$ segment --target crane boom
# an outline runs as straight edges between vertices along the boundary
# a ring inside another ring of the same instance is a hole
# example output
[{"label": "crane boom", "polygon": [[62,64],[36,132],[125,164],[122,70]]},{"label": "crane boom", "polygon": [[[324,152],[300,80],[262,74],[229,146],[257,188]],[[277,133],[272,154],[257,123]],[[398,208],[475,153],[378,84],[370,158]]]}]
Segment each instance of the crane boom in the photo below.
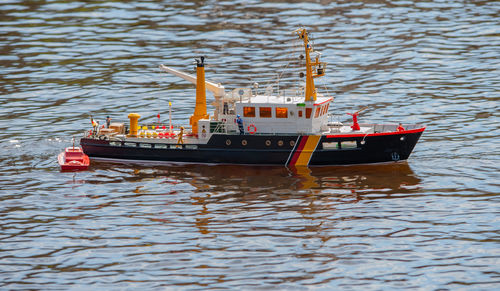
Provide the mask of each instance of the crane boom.
[{"label": "crane boom", "polygon": [[[174,75],[186,80],[196,85],[197,81],[197,79],[195,76],[182,72],[161,64],[160,66],[159,66],[162,71],[173,74]],[[212,82],[206,81],[205,80],[205,85],[207,90],[211,91],[216,99],[221,98],[225,96],[225,88],[220,83],[218,84]]]}]

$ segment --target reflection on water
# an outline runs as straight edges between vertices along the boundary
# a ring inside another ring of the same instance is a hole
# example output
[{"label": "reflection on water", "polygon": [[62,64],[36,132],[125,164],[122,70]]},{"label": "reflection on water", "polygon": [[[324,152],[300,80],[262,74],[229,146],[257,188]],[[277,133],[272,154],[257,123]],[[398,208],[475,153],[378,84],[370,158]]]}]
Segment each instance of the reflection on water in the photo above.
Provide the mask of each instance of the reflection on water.
[{"label": "reflection on water", "polygon": [[[235,191],[258,193],[271,189],[311,190],[346,190],[352,193],[367,191],[374,193],[379,190],[386,194],[397,193],[402,194],[418,192],[418,188],[413,188],[421,181],[416,176],[407,162],[391,163],[372,165],[309,167],[255,166],[223,165],[148,163],[121,163],[98,160],[92,160],[93,170],[109,170],[121,172],[133,168],[134,176],[126,180],[130,182],[138,182],[149,179],[165,179],[164,183],[172,184],[183,183],[189,183],[198,191],[212,191],[216,192]],[[100,183],[97,181],[88,181],[88,183]]]},{"label": "reflection on water", "polygon": [[[90,2],[5,0],[0,2],[0,268],[0,289],[139,289],[357,289],[370,290],[401,289],[449,290],[461,289],[498,290],[498,207],[500,151],[498,146],[500,102],[499,1],[171,1],[94,1]],[[194,56],[207,55],[207,79],[221,83],[229,90],[259,82],[261,89],[271,85],[282,88],[299,86],[303,81],[294,69],[299,63],[293,30],[303,24],[311,31],[315,48],[328,64],[327,75],[316,82],[320,93],[336,97],[330,111],[338,121],[347,122],[353,108],[368,106],[359,119],[368,123],[422,123],[428,127],[408,162],[365,166],[297,168],[192,165],[116,164],[93,162],[88,172],[59,173],[55,156],[90,126],[89,114],[102,121],[109,114],[114,121],[126,120],[127,113],[138,112],[145,123],[155,119],[158,113],[168,117],[168,102],[172,101],[174,124],[188,120],[194,106],[195,87],[157,70],[161,63],[192,73]]]}]

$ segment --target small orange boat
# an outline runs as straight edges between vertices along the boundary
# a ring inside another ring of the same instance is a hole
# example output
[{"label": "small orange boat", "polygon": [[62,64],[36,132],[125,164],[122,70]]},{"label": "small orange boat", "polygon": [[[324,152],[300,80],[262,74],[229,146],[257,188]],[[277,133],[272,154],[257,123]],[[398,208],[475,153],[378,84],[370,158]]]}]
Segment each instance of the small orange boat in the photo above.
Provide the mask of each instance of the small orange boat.
[{"label": "small orange boat", "polygon": [[90,163],[89,157],[83,152],[82,148],[72,146],[74,147],[67,147],[64,152],[61,152],[58,156],[58,161],[62,171],[71,171],[86,170]]}]

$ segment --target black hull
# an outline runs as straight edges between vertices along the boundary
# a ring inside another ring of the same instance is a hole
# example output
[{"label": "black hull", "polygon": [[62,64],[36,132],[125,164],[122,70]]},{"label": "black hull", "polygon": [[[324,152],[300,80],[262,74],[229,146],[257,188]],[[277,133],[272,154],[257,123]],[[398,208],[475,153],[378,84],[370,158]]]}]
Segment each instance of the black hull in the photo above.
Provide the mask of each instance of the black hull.
[{"label": "black hull", "polygon": [[82,138],[80,142],[86,154],[92,158],[103,158],[125,160],[194,163],[212,163],[262,165],[310,166],[329,165],[338,165],[376,163],[405,160],[409,157],[425,128],[401,132],[379,133],[364,135],[357,134],[351,135],[333,135],[311,136],[289,135],[278,136],[274,135],[237,135],[215,134],[211,137],[207,144],[185,145],[169,145],[161,144],[158,139],[145,139],[140,142],[123,142]]}]

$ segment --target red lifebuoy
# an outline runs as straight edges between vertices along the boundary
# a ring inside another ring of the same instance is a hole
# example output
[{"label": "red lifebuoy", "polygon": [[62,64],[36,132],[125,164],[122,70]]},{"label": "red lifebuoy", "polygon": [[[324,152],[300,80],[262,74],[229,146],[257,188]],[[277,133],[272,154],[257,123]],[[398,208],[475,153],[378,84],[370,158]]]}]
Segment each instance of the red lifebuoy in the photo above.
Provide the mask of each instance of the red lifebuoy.
[{"label": "red lifebuoy", "polygon": [[255,125],[254,124],[250,124],[247,128],[247,131],[251,134],[253,134],[257,132],[257,129]]}]

